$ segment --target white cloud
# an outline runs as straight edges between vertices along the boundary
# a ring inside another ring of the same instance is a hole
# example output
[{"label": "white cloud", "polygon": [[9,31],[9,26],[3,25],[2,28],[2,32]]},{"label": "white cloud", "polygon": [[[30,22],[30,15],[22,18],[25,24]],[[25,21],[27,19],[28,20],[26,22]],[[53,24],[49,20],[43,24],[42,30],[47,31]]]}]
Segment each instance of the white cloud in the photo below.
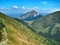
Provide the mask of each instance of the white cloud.
[{"label": "white cloud", "polygon": [[31,8],[26,8],[27,11],[35,10],[35,11],[39,12],[39,8],[38,7],[35,7]]},{"label": "white cloud", "polygon": [[42,5],[43,3],[44,5],[48,3],[46,1],[42,1]]},{"label": "white cloud", "polygon": [[35,7],[32,9],[36,11],[39,12],[40,9],[38,7]]},{"label": "white cloud", "polygon": [[14,6],[12,7],[17,9],[18,7],[19,6]]},{"label": "white cloud", "polygon": [[38,9],[38,7],[33,7],[36,9]]},{"label": "white cloud", "polygon": [[23,6],[22,9],[26,9],[27,8]]},{"label": "white cloud", "polygon": [[60,9],[40,9],[40,11],[38,12],[43,13],[52,13],[53,12],[60,11]]},{"label": "white cloud", "polygon": [[27,8],[23,6],[24,7],[20,7],[24,10],[29,11],[34,10],[38,10],[39,8],[38,7],[28,8]]},{"label": "white cloud", "polygon": [[0,8],[0,10],[9,10],[11,8]]},{"label": "white cloud", "polygon": [[53,12],[60,11],[60,9],[49,9],[52,11],[49,13]]}]

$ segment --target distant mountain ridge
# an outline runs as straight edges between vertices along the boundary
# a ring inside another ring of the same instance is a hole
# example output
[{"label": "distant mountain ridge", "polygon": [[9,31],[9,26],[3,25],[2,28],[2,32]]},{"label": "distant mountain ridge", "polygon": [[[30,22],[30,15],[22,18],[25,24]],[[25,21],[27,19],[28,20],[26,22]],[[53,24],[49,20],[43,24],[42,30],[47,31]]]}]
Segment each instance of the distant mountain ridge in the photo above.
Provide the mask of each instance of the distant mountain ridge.
[{"label": "distant mountain ridge", "polygon": [[37,12],[38,11],[32,10],[31,11],[21,15],[21,16],[16,18],[21,19],[23,19],[21,20],[28,21],[35,20],[43,16],[41,15]]}]

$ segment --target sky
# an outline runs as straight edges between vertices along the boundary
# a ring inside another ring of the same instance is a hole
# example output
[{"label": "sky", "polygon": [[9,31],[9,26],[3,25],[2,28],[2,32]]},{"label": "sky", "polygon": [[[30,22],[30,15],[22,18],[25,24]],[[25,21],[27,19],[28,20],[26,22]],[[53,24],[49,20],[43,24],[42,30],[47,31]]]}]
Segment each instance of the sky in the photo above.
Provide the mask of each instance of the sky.
[{"label": "sky", "polygon": [[56,11],[60,11],[60,0],[0,0],[0,12],[4,12],[4,13],[12,15],[12,14],[16,14],[23,13],[27,12],[31,10],[35,10],[40,13],[44,13],[42,12],[46,13],[55,12]]}]

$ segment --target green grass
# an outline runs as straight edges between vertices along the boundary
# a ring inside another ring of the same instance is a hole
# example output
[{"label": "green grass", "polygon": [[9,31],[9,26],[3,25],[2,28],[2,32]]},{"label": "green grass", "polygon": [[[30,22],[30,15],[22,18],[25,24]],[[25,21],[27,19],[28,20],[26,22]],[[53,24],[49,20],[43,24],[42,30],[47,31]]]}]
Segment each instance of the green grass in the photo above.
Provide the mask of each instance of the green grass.
[{"label": "green grass", "polygon": [[52,39],[52,38],[57,41],[60,42],[60,34],[59,36],[60,32],[60,11],[59,11],[52,13],[45,16],[41,18],[40,18],[31,24],[31,26],[34,30],[35,29],[36,32],[39,33],[39,34]]}]

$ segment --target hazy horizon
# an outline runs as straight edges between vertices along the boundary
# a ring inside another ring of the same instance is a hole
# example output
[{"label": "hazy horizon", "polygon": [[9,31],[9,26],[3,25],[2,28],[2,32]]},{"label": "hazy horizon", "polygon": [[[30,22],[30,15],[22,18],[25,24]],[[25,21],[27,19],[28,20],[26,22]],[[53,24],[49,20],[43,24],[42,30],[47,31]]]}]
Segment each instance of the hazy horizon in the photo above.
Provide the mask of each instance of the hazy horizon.
[{"label": "hazy horizon", "polygon": [[[60,3],[60,0],[0,0],[0,12],[2,12],[6,14],[11,16],[15,16],[16,14],[22,14],[32,10],[36,10],[38,13],[45,14],[57,11],[60,11],[60,5],[59,7]],[[19,15],[17,15],[17,16],[18,16]]]}]

